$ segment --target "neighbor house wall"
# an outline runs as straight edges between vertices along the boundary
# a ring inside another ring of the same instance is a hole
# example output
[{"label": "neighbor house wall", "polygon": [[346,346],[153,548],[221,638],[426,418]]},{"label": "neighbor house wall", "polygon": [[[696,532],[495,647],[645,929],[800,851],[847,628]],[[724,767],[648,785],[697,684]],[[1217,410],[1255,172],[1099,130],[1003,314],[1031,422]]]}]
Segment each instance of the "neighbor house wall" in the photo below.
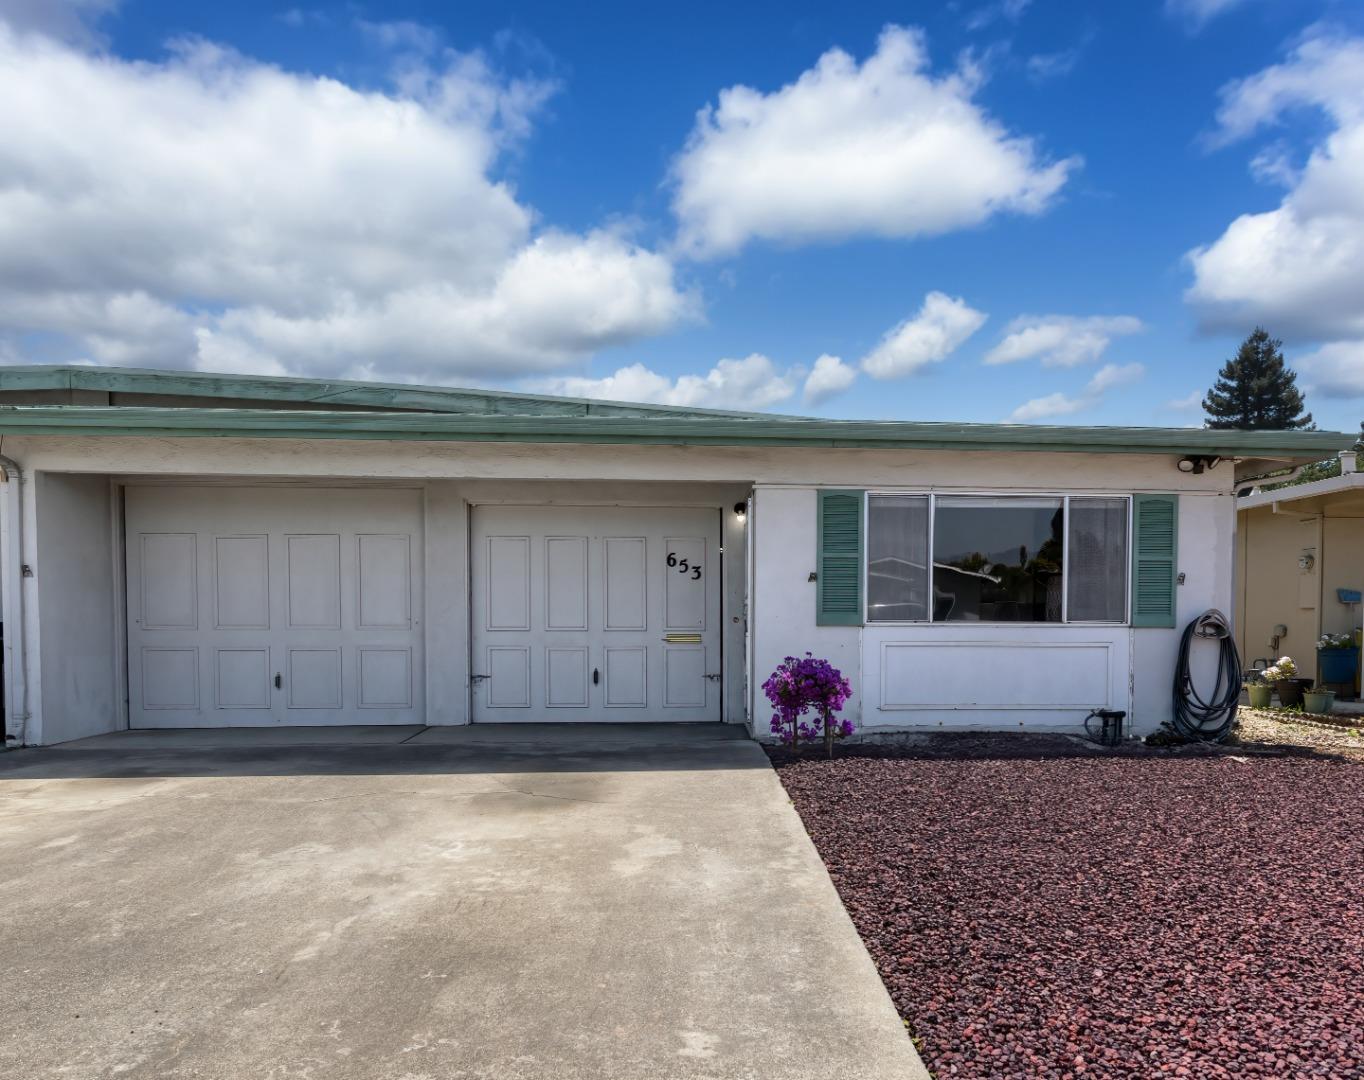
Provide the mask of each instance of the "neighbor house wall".
[{"label": "neighbor house wall", "polygon": [[111,486],[105,476],[78,476],[38,472],[34,479],[35,540],[30,561],[37,587],[30,602],[37,616],[41,703],[32,719],[25,741],[53,743],[116,730],[123,725],[116,666],[119,659]]},{"label": "neighbor house wall", "polygon": [[[1294,656],[1304,673],[1315,667],[1314,644],[1320,633],[1321,572],[1331,555],[1322,556],[1321,520],[1316,513],[1295,512],[1290,504],[1279,504],[1277,510],[1271,504],[1240,511],[1238,516],[1239,546],[1242,553],[1236,568],[1235,594],[1239,602],[1238,645],[1245,667],[1259,660],[1274,660],[1283,655]],[[1285,626],[1288,632],[1274,645],[1274,626]],[[1311,554],[1314,563],[1309,569],[1299,566],[1301,557]]]},{"label": "neighbor house wall", "polygon": [[1357,511],[1336,510],[1328,505],[1323,523],[1321,574],[1322,595],[1320,603],[1321,632],[1340,634],[1352,632],[1361,626],[1361,606],[1341,604],[1337,593],[1338,589],[1364,590],[1364,517]]}]

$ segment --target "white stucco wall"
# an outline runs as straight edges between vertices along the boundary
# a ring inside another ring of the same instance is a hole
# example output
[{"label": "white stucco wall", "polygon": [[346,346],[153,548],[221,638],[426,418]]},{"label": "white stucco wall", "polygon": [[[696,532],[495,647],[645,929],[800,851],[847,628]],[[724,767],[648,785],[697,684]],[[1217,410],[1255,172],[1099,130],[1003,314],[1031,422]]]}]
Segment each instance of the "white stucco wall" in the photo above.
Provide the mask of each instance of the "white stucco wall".
[{"label": "white stucco wall", "polygon": [[[126,665],[119,628],[123,574],[114,554],[118,534],[110,511],[118,481],[106,475],[36,472],[36,482],[26,484],[26,559],[34,564],[35,576],[27,580],[30,651],[27,667],[32,676],[25,744],[54,743],[121,728],[127,724],[121,677]],[[686,506],[713,508],[723,514],[722,634],[724,655],[723,716],[728,723],[746,722],[745,635],[746,524],[732,509],[748,498],[748,485],[605,481],[486,480],[461,478],[423,482],[427,723],[437,725],[469,723],[469,523],[475,505]],[[231,483],[236,486],[251,475],[248,462],[219,458],[216,473],[195,477],[196,484]],[[315,480],[258,476],[261,485],[307,485]],[[184,474],[160,474],[167,483],[184,483]],[[122,472],[118,477],[148,483],[148,477]],[[356,478],[352,482],[374,485],[374,478]]]},{"label": "white stucco wall", "polygon": [[[1197,475],[1178,473],[1170,456],[763,448],[395,443],[284,440],[9,437],[5,450],[34,473],[100,473],[27,484],[29,551],[41,552],[41,575],[31,581],[30,630],[42,640],[31,651],[31,708],[40,718],[79,714],[98,730],[108,730],[122,712],[117,679],[121,656],[110,662],[104,626],[117,620],[111,606],[88,619],[90,597],[117,595],[108,507],[109,478],[286,483],[419,479],[426,491],[427,691],[431,724],[468,721],[468,518],[470,505],[494,503],[721,507],[724,511],[725,718],[766,732],[770,711],[759,691],[760,682],[785,655],[811,651],[834,660],[855,682],[851,716],[867,726],[904,726],[905,711],[872,709],[879,700],[883,647],[943,628],[873,629],[815,626],[816,487],[1092,493],[1181,492],[1180,567],[1188,576],[1179,598],[1181,624],[1211,605],[1230,611],[1233,526],[1229,468]],[[1111,706],[1126,708],[1128,658],[1137,665],[1131,707],[1137,733],[1151,730],[1167,716],[1177,631],[1008,628],[993,630],[993,638],[1043,644],[1059,631],[1066,644],[1106,649]],[[87,523],[48,552],[48,533],[62,519]],[[50,666],[70,633],[80,670]],[[752,594],[745,597],[745,527],[753,529]],[[752,488],[756,505],[748,527],[731,510]],[[1017,728],[1019,716],[996,721],[975,712],[967,723]],[[920,713],[915,720],[937,726],[963,717]],[[64,582],[50,570],[54,559],[77,570]],[[55,718],[42,738],[71,737]],[[89,689],[96,672],[111,688],[103,697]],[[83,711],[67,709],[76,696],[95,705]],[[63,626],[64,613],[81,612],[80,625]],[[746,643],[751,652],[752,685],[746,684]],[[38,595],[52,622],[40,623]],[[958,625],[959,639],[981,632]],[[745,599],[752,638],[745,638]],[[32,512],[50,496],[47,511]]]},{"label": "white stucco wall", "polygon": [[27,741],[53,743],[111,731],[123,726],[118,697],[117,603],[114,581],[114,553],[109,480],[102,476],[74,476],[39,472],[33,477],[36,544],[30,559],[36,585],[31,608],[38,621],[38,661],[40,689]]},{"label": "white stucco wall", "polygon": [[752,520],[754,563],[751,615],[753,622],[753,732],[760,737],[768,736],[772,710],[762,693],[761,685],[787,655],[802,656],[807,652],[830,661],[851,681],[854,693],[843,714],[860,725],[864,707],[862,671],[861,628],[816,626],[817,584],[809,579],[816,570],[817,534],[817,491],[813,488],[758,487],[754,492]]},{"label": "white stucco wall", "polygon": [[[771,711],[760,693],[761,683],[784,657],[809,651],[829,659],[849,677],[855,692],[847,713],[863,731],[964,729],[1079,731],[1088,708],[1102,706],[1127,711],[1132,734],[1149,734],[1170,718],[1173,678],[1180,635],[1187,622],[1213,607],[1231,616],[1235,513],[1232,495],[1185,490],[1180,499],[1178,568],[1186,577],[1177,591],[1177,627],[1168,629],[1067,625],[972,626],[966,623],[824,627],[815,626],[816,585],[807,579],[816,566],[817,489],[759,485],[755,490],[754,659],[755,735],[766,736]],[[1148,473],[1142,486],[1095,488],[1069,486],[1073,476],[1057,476],[1033,489],[1064,493],[1174,491],[1183,485],[1167,471]],[[1210,695],[1217,649],[1203,644],[1195,654],[1195,672]],[[970,490],[1010,490],[979,474],[960,485]],[[955,700],[953,708],[927,707]],[[927,487],[905,480],[906,489]]]},{"label": "white stucco wall", "polygon": [[[1132,631],[1134,667],[1133,728],[1138,735],[1149,733],[1171,718],[1174,673],[1180,637],[1186,625],[1209,609],[1218,609],[1230,619],[1234,617],[1233,597],[1236,513],[1234,496],[1229,493],[1218,495],[1182,495],[1179,514],[1178,568],[1185,576],[1185,583],[1177,588],[1177,616],[1175,629],[1141,629]],[[1217,648],[1209,642],[1196,642],[1192,655],[1195,684],[1205,697],[1210,697],[1216,675]]]},{"label": "white stucco wall", "polygon": [[345,440],[80,438],[11,435],[5,437],[5,453],[33,469],[137,475],[413,478],[427,479],[624,480],[656,482],[715,482],[847,487],[925,487],[1030,491],[1051,490],[1060,484],[1073,491],[1229,491],[1232,478],[1227,467],[1196,475],[1177,472],[1171,455],[797,448],[701,447],[349,441]]}]

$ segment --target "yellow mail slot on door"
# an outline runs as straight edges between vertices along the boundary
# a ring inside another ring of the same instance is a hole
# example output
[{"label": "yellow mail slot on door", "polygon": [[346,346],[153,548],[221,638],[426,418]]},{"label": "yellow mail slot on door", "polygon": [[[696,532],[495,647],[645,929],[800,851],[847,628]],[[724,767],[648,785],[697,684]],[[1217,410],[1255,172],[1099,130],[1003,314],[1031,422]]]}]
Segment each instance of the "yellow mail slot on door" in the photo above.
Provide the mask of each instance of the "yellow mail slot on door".
[{"label": "yellow mail slot on door", "polygon": [[703,641],[700,633],[668,633],[663,640],[667,643],[672,644],[699,644]]}]

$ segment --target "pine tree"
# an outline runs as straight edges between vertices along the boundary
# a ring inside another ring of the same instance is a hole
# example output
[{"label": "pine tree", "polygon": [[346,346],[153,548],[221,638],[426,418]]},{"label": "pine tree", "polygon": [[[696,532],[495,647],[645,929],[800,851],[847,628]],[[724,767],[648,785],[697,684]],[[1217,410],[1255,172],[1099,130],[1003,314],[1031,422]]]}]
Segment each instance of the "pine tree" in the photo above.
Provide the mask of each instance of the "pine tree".
[{"label": "pine tree", "polygon": [[1215,429],[1276,430],[1313,428],[1312,416],[1306,412],[1303,394],[1296,388],[1296,374],[1285,366],[1281,341],[1273,338],[1258,325],[1240,346],[1235,356],[1223,364],[1216,383],[1204,399],[1202,405],[1208,415],[1206,427]]}]

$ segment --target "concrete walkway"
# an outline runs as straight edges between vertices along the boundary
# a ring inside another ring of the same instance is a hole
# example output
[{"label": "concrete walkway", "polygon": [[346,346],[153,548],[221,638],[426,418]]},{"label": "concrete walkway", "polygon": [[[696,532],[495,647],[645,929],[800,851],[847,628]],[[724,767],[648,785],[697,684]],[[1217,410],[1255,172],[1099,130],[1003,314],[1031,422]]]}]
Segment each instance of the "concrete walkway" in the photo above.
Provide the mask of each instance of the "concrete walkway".
[{"label": "concrete walkway", "polygon": [[135,733],[0,755],[0,1076],[356,1080],[666,1080],[670,1078],[921,1080],[927,1076],[809,840],[759,747],[724,727],[554,727],[314,731]]}]

